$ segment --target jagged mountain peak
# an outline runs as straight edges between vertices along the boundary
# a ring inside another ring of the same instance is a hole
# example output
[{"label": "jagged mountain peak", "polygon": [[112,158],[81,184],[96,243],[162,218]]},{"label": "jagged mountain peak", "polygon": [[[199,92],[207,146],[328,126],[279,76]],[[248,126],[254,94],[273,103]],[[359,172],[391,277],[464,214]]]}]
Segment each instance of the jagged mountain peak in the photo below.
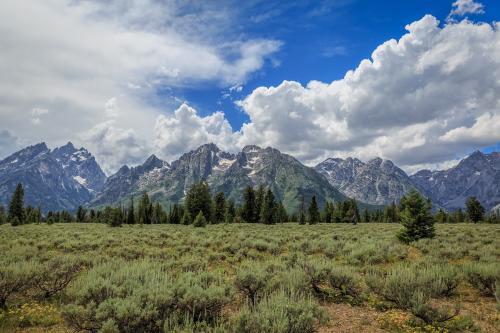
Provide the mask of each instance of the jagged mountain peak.
[{"label": "jagged mountain peak", "polygon": [[151,170],[157,168],[161,168],[167,165],[168,167],[168,163],[160,159],[154,154],[152,154],[142,165],[142,167],[146,170]]},{"label": "jagged mountain peak", "polygon": [[439,170],[435,171],[425,170],[421,170],[410,177],[418,189],[427,196],[431,198],[434,203],[449,210],[454,210],[459,208],[463,208],[468,197],[475,196],[489,210],[500,202],[500,154],[497,152],[486,154],[480,151],[476,151],[471,154],[462,160],[455,166],[446,170]]},{"label": "jagged mountain peak", "polygon": [[76,150],[71,142],[51,151],[44,142],[24,148],[0,162],[0,202],[7,202],[9,196],[17,183],[23,183],[25,187],[26,203],[35,206],[41,206],[45,211],[51,209],[74,209],[79,205],[89,201],[95,192],[99,191],[103,185],[106,177],[92,155],[84,148]]},{"label": "jagged mountain peak", "polygon": [[315,167],[316,171],[324,175],[332,185],[348,196],[367,203],[374,204],[388,204],[394,201],[398,201],[403,195],[413,187],[412,181],[405,172],[396,166],[392,161],[383,159],[379,157],[373,159],[365,163],[356,158],[348,158],[344,159],[336,159],[332,158],[326,160]]}]

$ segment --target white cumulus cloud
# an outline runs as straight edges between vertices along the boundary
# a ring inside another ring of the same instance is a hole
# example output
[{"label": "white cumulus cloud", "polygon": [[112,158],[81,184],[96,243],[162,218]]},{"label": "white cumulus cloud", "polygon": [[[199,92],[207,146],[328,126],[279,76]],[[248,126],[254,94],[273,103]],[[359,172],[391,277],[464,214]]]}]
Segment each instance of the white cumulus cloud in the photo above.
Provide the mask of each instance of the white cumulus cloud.
[{"label": "white cumulus cloud", "polygon": [[235,136],[229,123],[224,117],[223,112],[216,112],[210,115],[203,117],[198,115],[196,110],[184,103],[171,115],[162,115],[157,118],[154,130],[154,143],[155,149],[161,157],[170,160],[176,159],[179,155],[206,143],[216,143],[220,148],[228,150],[234,150]]}]

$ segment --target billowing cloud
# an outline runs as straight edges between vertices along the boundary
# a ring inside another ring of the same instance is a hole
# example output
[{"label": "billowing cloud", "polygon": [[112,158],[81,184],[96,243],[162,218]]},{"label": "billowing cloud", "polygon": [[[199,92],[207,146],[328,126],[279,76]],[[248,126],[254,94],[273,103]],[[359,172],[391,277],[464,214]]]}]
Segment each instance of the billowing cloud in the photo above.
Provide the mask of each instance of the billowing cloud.
[{"label": "billowing cloud", "polygon": [[[0,59],[0,129],[10,129],[29,143],[38,142],[41,138],[52,146],[71,140],[76,141],[75,134],[82,133],[110,118],[115,119],[116,128],[131,128],[144,140],[152,140],[151,131],[157,116],[163,112],[153,105],[158,105],[158,89],[189,86],[205,83],[226,87],[245,82],[250,75],[261,68],[265,62],[280,46],[280,42],[269,39],[252,39],[233,32],[229,28],[237,18],[227,8],[201,3],[193,6],[176,1],[136,0],[86,1],[52,0],[41,1],[17,0],[13,1],[0,1],[0,44],[2,48]],[[171,107],[178,102],[162,99],[162,106]],[[35,108],[50,110],[49,114],[36,114]],[[74,144],[88,146],[88,142],[82,141]]]},{"label": "billowing cloud", "polygon": [[172,115],[162,115],[158,117],[154,129],[154,141],[155,149],[160,156],[168,160],[172,160],[182,154],[203,144],[212,142],[217,144],[220,148],[228,150],[234,150],[235,136],[229,123],[224,117],[223,112],[217,112],[204,117],[199,116],[196,110],[186,104],[182,104]]},{"label": "billowing cloud", "polygon": [[497,142],[500,142],[500,114],[493,114],[485,113],[477,118],[474,124],[470,127],[466,127],[464,126],[453,129],[441,136],[440,139],[446,142],[463,143],[481,145],[486,145]]},{"label": "billowing cloud", "polygon": [[0,130],[0,158],[4,156],[7,156],[14,152],[18,147],[19,149],[19,143],[17,137],[14,136],[10,131],[6,130]]},{"label": "billowing cloud", "polygon": [[363,60],[356,69],[348,72],[343,79],[329,83],[313,81],[304,86],[296,82],[285,81],[276,87],[259,87],[238,104],[250,116],[250,122],[242,127],[238,141],[239,145],[250,144],[269,145],[295,155],[307,163],[314,163],[328,156],[343,156],[352,155],[367,159],[376,156],[392,159],[408,168],[419,164],[440,163],[456,158],[457,154],[463,153],[479,144],[489,145],[498,143],[498,128],[500,108],[500,57],[500,41],[499,24],[475,24],[466,20],[441,27],[434,17],[428,15],[406,27],[409,32],[397,40],[390,40],[377,47],[371,58]]},{"label": "billowing cloud", "polygon": [[116,127],[114,120],[109,120],[97,125],[82,135],[81,139],[88,143],[89,150],[96,154],[98,161],[105,172],[109,174],[115,171],[124,164],[138,164],[143,162],[143,157],[152,152],[145,141],[138,137],[134,130]]},{"label": "billowing cloud", "polygon": [[452,9],[449,15],[449,18],[453,16],[463,16],[467,14],[480,14],[484,13],[484,5],[480,3],[473,0],[456,0],[452,5]]}]

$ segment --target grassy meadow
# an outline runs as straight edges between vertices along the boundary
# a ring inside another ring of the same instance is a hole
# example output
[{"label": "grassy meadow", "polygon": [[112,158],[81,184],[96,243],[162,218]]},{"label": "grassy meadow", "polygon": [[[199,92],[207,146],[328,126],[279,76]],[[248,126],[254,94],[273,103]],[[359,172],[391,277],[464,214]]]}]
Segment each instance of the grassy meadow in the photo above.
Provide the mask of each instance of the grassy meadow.
[{"label": "grassy meadow", "polygon": [[302,332],[500,332],[500,225],[438,224],[436,237],[404,245],[395,236],[401,226],[396,224],[334,224],[300,225],[292,223],[271,226],[259,224],[221,224],[198,228],[180,225],[125,225],[117,229],[101,224],[69,224],[9,226],[0,224],[0,307],[0,332],[250,332]]}]

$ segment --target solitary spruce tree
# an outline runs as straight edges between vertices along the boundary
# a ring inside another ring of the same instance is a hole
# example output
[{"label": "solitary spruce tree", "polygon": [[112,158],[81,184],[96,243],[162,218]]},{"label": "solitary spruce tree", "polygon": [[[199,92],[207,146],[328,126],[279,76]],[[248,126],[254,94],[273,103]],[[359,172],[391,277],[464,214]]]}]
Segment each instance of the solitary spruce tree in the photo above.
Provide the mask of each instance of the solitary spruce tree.
[{"label": "solitary spruce tree", "polygon": [[245,222],[249,223],[253,223],[258,222],[258,218],[259,216],[255,209],[257,209],[255,192],[251,186],[247,186],[244,193],[244,201],[242,209],[241,216]]},{"label": "solitary spruce tree", "polygon": [[22,184],[19,182],[12,196],[9,206],[9,214],[8,218],[10,223],[15,226],[17,225],[24,224],[25,222],[24,199],[24,190]]},{"label": "solitary spruce tree", "polygon": [[317,196],[313,195],[309,208],[309,224],[316,224],[320,222],[320,218],[321,218],[318,206],[316,201],[316,197]]},{"label": "solitary spruce tree", "polygon": [[476,223],[484,219],[484,215],[485,211],[484,207],[481,204],[476,198],[477,197],[469,197],[466,202],[466,212],[468,219],[474,223]]},{"label": "solitary spruce tree", "polygon": [[205,227],[207,223],[207,221],[202,211],[199,211],[199,212],[194,221],[193,224],[194,227]]},{"label": "solitary spruce tree", "polygon": [[210,192],[209,185],[205,182],[200,182],[192,185],[189,189],[186,195],[185,208],[188,210],[191,217],[196,217],[201,210],[206,219],[212,217],[212,198]]},{"label": "solitary spruce tree", "polygon": [[397,235],[401,242],[408,243],[418,240],[422,238],[433,238],[435,235],[434,219],[431,213],[432,206],[430,201],[425,199],[417,190],[411,190],[400,200],[400,217],[401,223],[405,228]]},{"label": "solitary spruce tree", "polygon": [[217,224],[222,223],[224,222],[226,213],[226,203],[225,196],[223,192],[219,192],[215,195],[214,202],[214,212],[213,223]]},{"label": "solitary spruce tree", "polygon": [[276,205],[275,198],[273,192],[269,189],[268,189],[264,197],[260,217],[261,222],[265,224],[276,224],[276,216],[277,218],[276,209]]},{"label": "solitary spruce tree", "polygon": [[130,197],[129,208],[128,206],[127,215],[127,224],[135,224],[135,216],[134,205],[134,201],[133,197]]}]

